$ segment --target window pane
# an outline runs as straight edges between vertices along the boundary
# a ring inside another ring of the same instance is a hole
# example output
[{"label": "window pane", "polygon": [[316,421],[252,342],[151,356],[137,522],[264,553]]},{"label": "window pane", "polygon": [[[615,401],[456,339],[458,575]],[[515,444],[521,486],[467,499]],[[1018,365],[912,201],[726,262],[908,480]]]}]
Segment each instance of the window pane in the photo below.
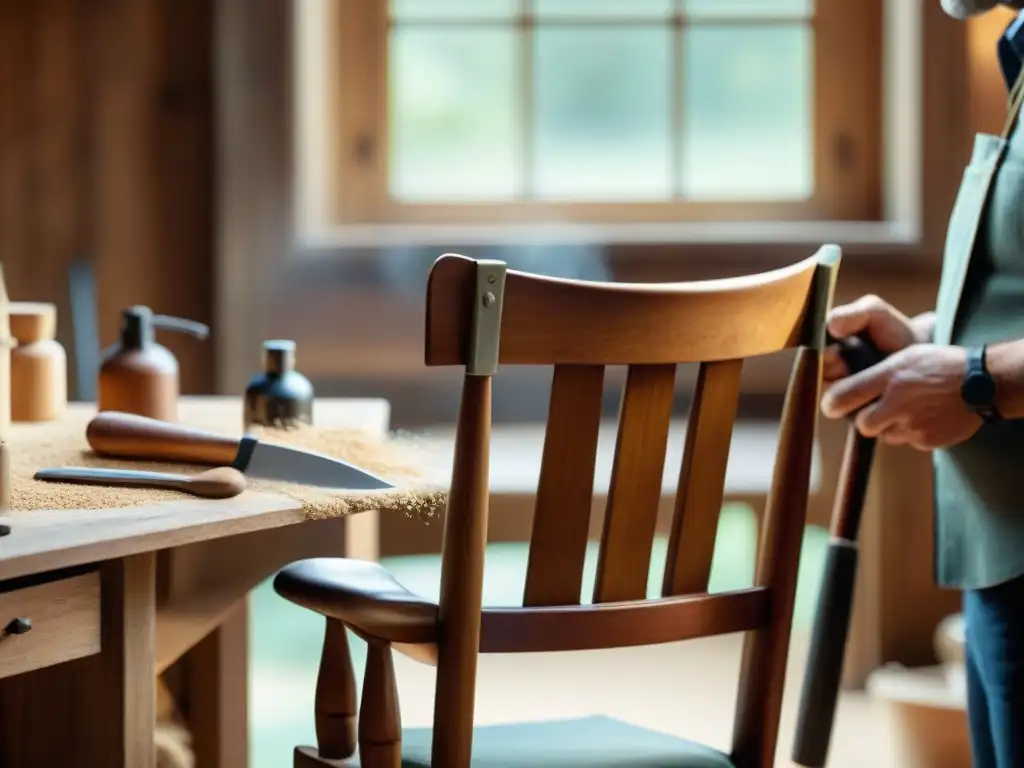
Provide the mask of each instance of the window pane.
[{"label": "window pane", "polygon": [[610,18],[665,18],[673,12],[674,0],[534,0],[534,13],[538,18],[553,17],[589,17],[597,19]]},{"label": "window pane", "polygon": [[808,18],[814,14],[814,0],[683,0],[683,12],[692,19],[733,18],[741,17],[754,18]]},{"label": "window pane", "polygon": [[517,36],[513,30],[485,28],[462,29],[398,28],[392,32],[390,55],[390,188],[393,198],[428,200],[507,199],[516,196],[518,185],[518,80],[516,66]]},{"label": "window pane", "polygon": [[803,24],[787,25],[697,25],[687,28],[684,37],[684,87],[682,164],[681,175],[684,196],[706,199],[803,199],[813,192],[811,101],[811,30]]},{"label": "window pane", "polygon": [[[397,20],[462,19],[488,19],[513,18],[519,11],[519,0],[390,0],[391,16]],[[342,2],[375,2],[380,0],[338,0]]]},{"label": "window pane", "polygon": [[534,195],[538,197],[576,199],[659,199],[670,194],[669,113],[670,34],[667,28],[631,28],[627,27],[575,28],[539,26],[535,37]]}]

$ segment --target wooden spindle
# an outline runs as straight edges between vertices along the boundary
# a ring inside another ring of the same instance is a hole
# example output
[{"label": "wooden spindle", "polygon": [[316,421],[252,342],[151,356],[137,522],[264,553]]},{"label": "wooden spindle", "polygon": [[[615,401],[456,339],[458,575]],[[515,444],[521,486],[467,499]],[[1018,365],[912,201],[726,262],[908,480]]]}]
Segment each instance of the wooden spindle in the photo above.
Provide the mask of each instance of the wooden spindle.
[{"label": "wooden spindle", "polygon": [[401,723],[397,687],[394,671],[391,644],[370,640],[368,649],[358,729],[359,755],[361,768],[401,768]]},{"label": "wooden spindle", "polygon": [[344,759],[352,756],[356,749],[357,704],[354,672],[345,625],[336,619],[327,618],[324,641],[315,694],[315,724],[319,757],[329,759]]}]

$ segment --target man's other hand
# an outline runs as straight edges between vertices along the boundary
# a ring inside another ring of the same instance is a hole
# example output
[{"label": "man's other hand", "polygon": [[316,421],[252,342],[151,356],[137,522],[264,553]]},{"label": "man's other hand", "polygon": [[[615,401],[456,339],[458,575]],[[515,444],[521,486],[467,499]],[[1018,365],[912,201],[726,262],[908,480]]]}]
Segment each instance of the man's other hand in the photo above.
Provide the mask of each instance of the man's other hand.
[{"label": "man's other hand", "polygon": [[981,417],[966,408],[960,392],[966,368],[966,350],[961,347],[911,343],[876,366],[833,382],[822,398],[822,411],[830,418],[841,418],[856,413],[855,423],[861,434],[892,444],[905,444],[921,450],[931,450],[959,444],[974,435],[982,423]]}]

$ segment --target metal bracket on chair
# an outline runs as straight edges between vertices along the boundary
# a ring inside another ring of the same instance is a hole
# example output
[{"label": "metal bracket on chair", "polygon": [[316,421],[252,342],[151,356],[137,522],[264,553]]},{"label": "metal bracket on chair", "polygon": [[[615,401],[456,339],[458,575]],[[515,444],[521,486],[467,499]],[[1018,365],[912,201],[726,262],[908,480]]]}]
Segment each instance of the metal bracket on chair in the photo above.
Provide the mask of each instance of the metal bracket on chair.
[{"label": "metal bracket on chair", "polygon": [[818,262],[812,280],[811,299],[805,323],[807,341],[806,346],[819,351],[825,350],[826,342],[826,330],[828,315],[831,310],[842,252],[837,245],[825,245],[818,251]]},{"label": "metal bracket on chair", "polygon": [[498,260],[478,260],[475,265],[476,271],[473,312],[466,366],[466,374],[478,376],[491,376],[495,374],[498,366],[502,311],[507,268],[506,263]]}]

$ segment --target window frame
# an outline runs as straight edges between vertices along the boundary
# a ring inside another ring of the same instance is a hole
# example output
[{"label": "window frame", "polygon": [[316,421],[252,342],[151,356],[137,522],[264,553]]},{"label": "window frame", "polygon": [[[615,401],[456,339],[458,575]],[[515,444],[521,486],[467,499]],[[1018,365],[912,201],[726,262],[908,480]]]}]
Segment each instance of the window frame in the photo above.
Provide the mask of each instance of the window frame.
[{"label": "window frame", "polygon": [[[660,224],[697,222],[860,221],[877,222],[883,219],[882,191],[883,71],[878,51],[883,47],[883,0],[817,0],[812,24],[812,148],[815,190],[809,199],[796,201],[710,202],[689,200],[601,202],[523,201],[434,203],[394,200],[388,191],[388,44],[391,24],[387,0],[327,0],[319,31],[324,49],[319,58],[320,98],[315,104],[307,93],[305,105],[297,111],[306,160],[300,164],[297,182],[300,227],[308,233],[353,225],[435,225],[448,226],[548,224]],[[670,23],[683,24],[677,16]]]}]

